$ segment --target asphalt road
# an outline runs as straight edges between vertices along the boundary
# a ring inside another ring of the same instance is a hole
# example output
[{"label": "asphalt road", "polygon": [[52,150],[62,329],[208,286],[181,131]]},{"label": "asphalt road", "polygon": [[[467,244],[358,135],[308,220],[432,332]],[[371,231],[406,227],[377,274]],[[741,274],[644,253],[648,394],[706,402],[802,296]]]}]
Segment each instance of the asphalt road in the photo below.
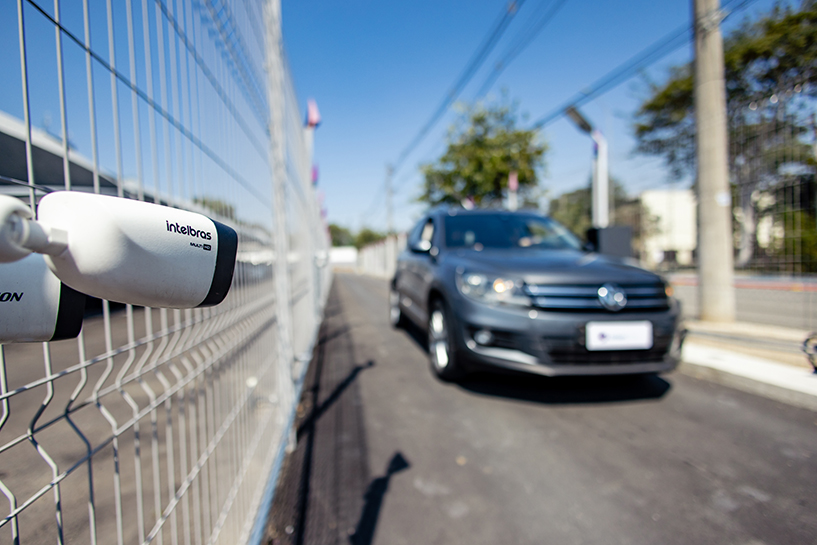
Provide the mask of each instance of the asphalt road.
[{"label": "asphalt road", "polygon": [[387,322],[387,281],[352,275],[337,275],[298,413],[298,446],[285,462],[266,536],[271,544],[533,544],[817,544],[817,414],[676,373],[647,379],[548,379],[537,377],[477,376],[460,385],[441,383],[431,375],[419,332],[393,331]]}]

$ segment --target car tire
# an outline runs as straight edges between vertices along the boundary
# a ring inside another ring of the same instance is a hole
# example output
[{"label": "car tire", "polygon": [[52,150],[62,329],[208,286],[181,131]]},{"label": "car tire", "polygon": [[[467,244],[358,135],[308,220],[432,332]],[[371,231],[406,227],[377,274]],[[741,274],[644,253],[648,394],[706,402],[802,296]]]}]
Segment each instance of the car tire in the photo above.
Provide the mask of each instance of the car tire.
[{"label": "car tire", "polygon": [[391,326],[395,329],[400,329],[405,327],[406,323],[406,318],[399,303],[400,296],[394,285],[392,283],[389,294],[389,318]]},{"label": "car tire", "polygon": [[455,381],[461,379],[464,375],[463,370],[455,349],[453,325],[447,305],[440,299],[435,299],[430,306],[428,325],[428,349],[430,366],[435,375],[443,381]]}]

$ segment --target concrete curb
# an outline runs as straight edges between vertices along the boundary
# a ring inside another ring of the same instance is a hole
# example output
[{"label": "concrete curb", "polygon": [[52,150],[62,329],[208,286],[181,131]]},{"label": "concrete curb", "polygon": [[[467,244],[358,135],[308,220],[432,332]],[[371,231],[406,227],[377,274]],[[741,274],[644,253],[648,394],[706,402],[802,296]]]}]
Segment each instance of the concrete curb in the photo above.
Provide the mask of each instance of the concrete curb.
[{"label": "concrete curb", "polygon": [[806,368],[795,367],[722,349],[697,344],[693,342],[684,343],[681,366],[677,369],[688,375],[718,382],[737,389],[817,412],[817,375]]}]

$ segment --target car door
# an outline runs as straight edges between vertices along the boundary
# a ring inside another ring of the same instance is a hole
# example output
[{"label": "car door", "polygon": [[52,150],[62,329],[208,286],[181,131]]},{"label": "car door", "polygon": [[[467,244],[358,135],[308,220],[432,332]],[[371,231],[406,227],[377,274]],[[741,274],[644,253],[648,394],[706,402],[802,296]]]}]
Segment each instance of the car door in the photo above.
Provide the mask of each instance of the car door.
[{"label": "car door", "polygon": [[417,315],[418,310],[415,304],[415,295],[417,288],[417,253],[418,245],[423,228],[428,218],[422,218],[411,230],[408,237],[406,247],[399,257],[395,275],[395,287],[400,297],[401,307],[405,310],[407,315],[418,322],[421,317]]},{"label": "car door", "polygon": [[433,281],[436,265],[436,254],[437,250],[436,239],[437,226],[433,217],[428,217],[422,227],[417,245],[414,252],[413,267],[413,279],[414,287],[412,295],[413,303],[417,311],[417,320],[424,324],[427,320],[427,300],[430,287]]}]

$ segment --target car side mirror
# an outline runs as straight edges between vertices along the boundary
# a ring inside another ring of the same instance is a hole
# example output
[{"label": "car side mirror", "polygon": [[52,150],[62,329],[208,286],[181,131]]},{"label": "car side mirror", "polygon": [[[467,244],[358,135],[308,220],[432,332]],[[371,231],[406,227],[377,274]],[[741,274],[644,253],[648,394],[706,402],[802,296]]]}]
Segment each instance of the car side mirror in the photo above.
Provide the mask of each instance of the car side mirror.
[{"label": "car side mirror", "polygon": [[583,244],[582,249],[583,251],[588,252],[593,252],[597,251],[595,245],[591,242],[587,242]]},{"label": "car side mirror", "polygon": [[432,246],[431,242],[427,240],[421,240],[412,246],[411,250],[416,253],[427,253],[431,250]]}]

